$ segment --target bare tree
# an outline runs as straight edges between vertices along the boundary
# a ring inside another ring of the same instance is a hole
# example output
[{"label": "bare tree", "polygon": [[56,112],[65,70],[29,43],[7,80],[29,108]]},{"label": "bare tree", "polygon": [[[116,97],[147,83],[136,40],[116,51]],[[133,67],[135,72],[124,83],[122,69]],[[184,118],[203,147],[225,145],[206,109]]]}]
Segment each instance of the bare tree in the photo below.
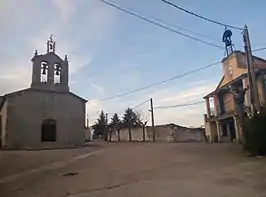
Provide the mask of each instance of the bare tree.
[{"label": "bare tree", "polygon": [[145,136],[145,128],[149,120],[148,118],[143,115],[142,115],[139,113],[137,113],[137,120],[138,126],[139,124],[142,128],[143,138],[143,142],[145,142],[146,141]]}]

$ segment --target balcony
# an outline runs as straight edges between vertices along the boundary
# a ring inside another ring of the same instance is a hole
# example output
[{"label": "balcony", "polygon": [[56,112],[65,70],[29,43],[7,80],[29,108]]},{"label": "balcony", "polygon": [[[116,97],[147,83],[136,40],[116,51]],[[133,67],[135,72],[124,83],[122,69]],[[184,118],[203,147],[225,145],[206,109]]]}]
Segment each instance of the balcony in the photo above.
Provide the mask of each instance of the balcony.
[{"label": "balcony", "polygon": [[233,100],[231,100],[223,102],[219,105],[221,106],[216,107],[218,108],[218,116],[221,115],[222,115],[234,112],[236,110],[235,108],[235,104]]}]

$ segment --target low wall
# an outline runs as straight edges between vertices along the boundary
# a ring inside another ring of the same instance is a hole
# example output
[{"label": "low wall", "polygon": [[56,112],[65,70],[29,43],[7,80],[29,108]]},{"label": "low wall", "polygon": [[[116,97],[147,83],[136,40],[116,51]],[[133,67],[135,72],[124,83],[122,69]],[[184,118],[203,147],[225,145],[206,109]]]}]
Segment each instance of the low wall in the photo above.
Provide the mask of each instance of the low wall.
[{"label": "low wall", "polygon": [[[196,142],[205,141],[204,133],[204,129],[200,128],[188,128],[172,124],[167,125],[155,126],[155,137],[156,141],[161,142],[190,142],[194,141]],[[143,128],[132,128],[131,131],[132,141],[143,141],[143,132]],[[129,133],[128,128],[124,128],[120,130],[120,141],[129,141]],[[145,131],[145,141],[153,141],[153,136],[152,127],[147,127],[144,129]],[[115,131],[112,135],[112,141],[118,141],[118,135]]]}]

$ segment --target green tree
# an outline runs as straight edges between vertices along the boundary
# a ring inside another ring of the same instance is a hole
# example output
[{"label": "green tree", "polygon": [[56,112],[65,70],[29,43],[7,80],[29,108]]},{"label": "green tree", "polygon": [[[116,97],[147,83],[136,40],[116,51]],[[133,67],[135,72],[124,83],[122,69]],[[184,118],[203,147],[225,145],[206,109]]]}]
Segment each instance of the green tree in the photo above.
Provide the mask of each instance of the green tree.
[{"label": "green tree", "polygon": [[109,135],[110,135],[109,141],[110,140],[111,142],[111,137],[113,132],[116,131],[117,131],[118,137],[118,141],[120,141],[120,131],[122,127],[122,122],[119,117],[117,113],[114,113],[111,119],[111,121],[109,125],[110,129]]},{"label": "green tree", "polygon": [[261,112],[250,119],[247,119],[245,126],[245,130],[244,134],[245,140],[244,148],[252,154],[250,155],[266,155],[266,134],[265,130],[266,126],[266,108],[265,108],[261,110]]},{"label": "green tree", "polygon": [[131,129],[137,125],[138,123],[138,117],[136,113],[130,108],[128,108],[127,110],[126,108],[123,118],[123,125],[127,127],[129,132],[129,140],[131,143],[132,139],[132,136]]},{"label": "green tree", "polygon": [[99,116],[99,117],[95,123],[92,127],[94,130],[94,135],[97,137],[102,136],[105,141],[107,136],[106,134],[108,126],[107,123],[107,119],[105,114],[102,110]]}]

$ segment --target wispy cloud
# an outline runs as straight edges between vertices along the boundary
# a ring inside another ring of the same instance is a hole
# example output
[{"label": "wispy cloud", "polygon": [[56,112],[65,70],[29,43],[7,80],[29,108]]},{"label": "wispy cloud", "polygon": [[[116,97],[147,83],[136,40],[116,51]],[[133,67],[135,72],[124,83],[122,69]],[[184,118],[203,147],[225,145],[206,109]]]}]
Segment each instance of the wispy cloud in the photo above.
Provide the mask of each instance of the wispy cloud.
[{"label": "wispy cloud", "polygon": [[[118,101],[111,101],[94,103],[93,105],[88,104],[88,110],[89,116],[93,119],[97,118],[101,110],[113,114],[111,113],[117,112],[121,117],[124,111],[127,107],[133,107],[141,103],[149,98],[153,98],[154,103],[154,107],[176,105],[199,101],[203,100],[203,96],[208,93],[212,91],[215,87],[217,83],[212,83],[208,80],[204,81],[199,81],[198,85],[181,91],[179,91],[174,87],[172,86],[168,88],[160,89],[143,94],[141,96],[128,99],[124,99],[122,98]],[[160,124],[173,123],[180,124],[186,126],[199,126],[204,123],[203,116],[205,112],[205,107],[204,103],[198,105],[183,107],[172,108],[162,109],[155,109],[155,120],[156,124]],[[150,118],[150,103],[148,102],[134,109],[136,111],[146,118]],[[119,105],[116,104],[119,103]]]},{"label": "wispy cloud", "polygon": [[216,85],[210,84],[212,85],[207,85],[203,83],[203,85],[197,86],[193,88],[188,89],[178,93],[172,96],[166,97],[162,99],[162,102],[171,102],[173,101],[178,102],[182,104],[184,102],[189,102],[197,100],[202,100],[202,97],[206,94],[214,90],[215,86]]},{"label": "wispy cloud", "polygon": [[105,89],[101,86],[94,84],[90,84],[90,86],[94,89],[99,92],[103,92],[104,90]]},{"label": "wispy cloud", "polygon": [[[4,48],[0,47],[0,94],[4,94],[15,90],[29,87],[31,78],[31,72],[32,66],[31,59],[36,48],[40,54],[46,53],[46,41],[52,33],[56,42],[56,53],[64,59],[64,55],[68,55],[70,70],[70,85],[72,85],[73,75],[81,71],[85,66],[89,66],[93,58],[93,48],[90,47],[92,41],[99,40],[99,33],[101,37],[108,34],[109,29],[113,23],[113,14],[104,8],[98,3],[92,3],[84,1],[77,2],[69,0],[36,1],[30,0],[23,2],[23,6],[19,10],[16,1],[0,1],[0,25],[6,30],[0,32],[0,42],[8,47]],[[87,24],[82,29],[83,34],[78,37],[78,33],[73,35],[66,32],[82,32],[73,30],[78,27],[77,23],[70,23],[73,18],[79,16],[76,10],[83,2],[92,12],[89,11],[82,14],[83,24]],[[21,32],[19,29],[23,23],[23,28],[29,28],[35,31],[27,34]],[[54,7],[49,7],[49,13],[42,10],[52,5]],[[79,82],[79,78],[75,78],[75,84]],[[84,41],[88,43],[84,49]],[[7,32],[16,32],[17,34],[9,33]],[[60,17],[57,16],[59,12]],[[70,22],[66,25],[64,24]]]},{"label": "wispy cloud", "polygon": [[68,21],[75,10],[76,6],[77,2],[78,3],[77,1],[69,0],[55,0],[51,1],[53,2],[55,6],[59,9],[61,17],[64,22],[68,22]]}]

